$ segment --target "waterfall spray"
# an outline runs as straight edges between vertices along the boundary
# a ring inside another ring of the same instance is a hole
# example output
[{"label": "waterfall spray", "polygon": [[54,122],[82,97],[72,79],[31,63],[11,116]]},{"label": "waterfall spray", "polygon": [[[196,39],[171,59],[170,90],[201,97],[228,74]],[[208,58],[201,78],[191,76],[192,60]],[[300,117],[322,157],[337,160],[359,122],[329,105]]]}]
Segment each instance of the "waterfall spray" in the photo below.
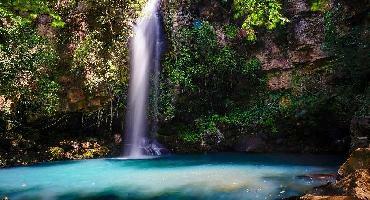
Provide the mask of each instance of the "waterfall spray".
[{"label": "waterfall spray", "polygon": [[[163,41],[160,15],[159,10],[160,4],[160,0],[149,0],[142,11],[142,16],[138,19],[134,29],[134,36],[130,45],[131,55],[131,73],[129,87],[128,103],[126,119],[126,128],[124,140],[124,148],[123,155],[130,158],[140,157],[147,155],[161,155],[164,150],[161,146],[155,139],[157,129],[158,113],[158,94],[160,66],[160,59],[163,46]],[[148,134],[148,103],[150,84],[152,85],[153,95],[153,114],[151,134]],[[149,78],[152,73],[152,84]]]}]

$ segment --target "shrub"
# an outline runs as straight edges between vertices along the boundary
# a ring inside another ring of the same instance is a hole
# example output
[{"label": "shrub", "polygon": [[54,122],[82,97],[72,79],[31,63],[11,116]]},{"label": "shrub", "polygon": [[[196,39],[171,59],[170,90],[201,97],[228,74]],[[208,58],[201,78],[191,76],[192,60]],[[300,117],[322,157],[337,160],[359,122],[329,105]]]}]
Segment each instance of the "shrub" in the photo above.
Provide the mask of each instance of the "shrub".
[{"label": "shrub", "polygon": [[247,32],[247,36],[248,40],[256,40],[256,33],[255,29],[261,27],[266,28],[270,30],[275,28],[279,25],[285,24],[288,20],[287,18],[283,17],[282,12],[282,8],[280,2],[277,0],[234,0],[233,4],[234,14],[235,19],[243,19],[242,28]]}]

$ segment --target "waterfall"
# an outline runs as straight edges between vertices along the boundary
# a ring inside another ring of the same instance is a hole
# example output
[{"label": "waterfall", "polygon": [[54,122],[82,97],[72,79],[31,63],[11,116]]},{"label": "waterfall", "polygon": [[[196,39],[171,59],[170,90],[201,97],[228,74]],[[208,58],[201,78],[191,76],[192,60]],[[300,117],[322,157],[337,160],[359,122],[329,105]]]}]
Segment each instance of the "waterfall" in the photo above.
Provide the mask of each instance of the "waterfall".
[{"label": "waterfall", "polygon": [[[125,133],[123,154],[125,157],[134,158],[141,157],[145,155],[160,155],[165,149],[154,139],[157,131],[158,111],[158,99],[160,64],[160,59],[163,46],[163,38],[160,14],[160,0],[149,0],[142,11],[142,16],[138,19],[134,28],[134,34],[130,46],[131,73],[130,78],[128,98],[128,104],[126,118],[126,129]],[[148,108],[149,92],[152,88],[153,100],[153,116],[151,122],[151,134],[148,134]]]}]

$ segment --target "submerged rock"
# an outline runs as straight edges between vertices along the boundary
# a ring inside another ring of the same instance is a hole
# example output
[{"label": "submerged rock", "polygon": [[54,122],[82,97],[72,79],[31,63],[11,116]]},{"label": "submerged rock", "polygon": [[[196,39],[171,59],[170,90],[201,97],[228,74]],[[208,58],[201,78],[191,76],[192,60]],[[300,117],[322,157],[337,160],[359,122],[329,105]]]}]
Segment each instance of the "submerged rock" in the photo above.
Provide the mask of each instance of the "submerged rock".
[{"label": "submerged rock", "polygon": [[329,181],[335,181],[335,180],[337,176],[334,174],[304,174],[306,175],[302,175],[295,177],[299,179],[314,180],[319,180],[331,182]]}]

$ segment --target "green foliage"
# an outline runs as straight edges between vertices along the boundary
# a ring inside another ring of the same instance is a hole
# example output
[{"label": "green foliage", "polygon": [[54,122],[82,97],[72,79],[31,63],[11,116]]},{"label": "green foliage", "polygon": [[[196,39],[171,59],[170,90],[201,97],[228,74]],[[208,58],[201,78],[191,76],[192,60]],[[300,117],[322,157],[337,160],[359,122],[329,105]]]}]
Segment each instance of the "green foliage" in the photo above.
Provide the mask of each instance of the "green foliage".
[{"label": "green foliage", "polygon": [[[159,104],[161,128],[159,132],[166,134],[176,134],[181,141],[193,145],[218,145],[223,138],[229,142],[243,134],[253,134],[258,132],[273,133],[293,133],[299,136],[307,129],[316,131],[325,126],[331,126],[326,122],[347,124],[354,114],[361,116],[369,115],[369,103],[368,65],[368,37],[362,26],[352,25],[348,28],[340,28],[349,17],[344,15],[339,6],[329,11],[329,0],[310,0],[311,11],[325,12],[325,43],[323,48],[333,59],[321,60],[313,66],[303,66],[292,68],[292,88],[272,92],[266,88],[267,76],[262,72],[260,60],[252,57],[256,46],[246,46],[240,38],[246,31],[248,40],[256,40],[257,32],[262,29],[272,30],[289,21],[282,15],[282,8],[279,0],[234,0],[232,7],[234,17],[237,23],[242,22],[242,29],[234,24],[211,23],[197,19],[200,23],[193,27],[194,8],[199,4],[199,0],[186,0],[184,1],[169,1],[164,6],[164,20],[168,42],[168,50],[163,59],[163,70],[161,75]],[[111,121],[113,117],[122,118],[117,113],[124,110],[129,76],[129,39],[132,35],[132,22],[138,17],[145,0],[118,1],[114,0],[90,0],[72,1],[56,6],[56,1],[36,0],[6,0],[0,2],[0,102],[2,102],[0,109],[0,136],[10,142],[23,145],[30,149],[36,146],[36,141],[45,130],[29,124],[43,116],[49,118],[69,106],[65,93],[71,88],[81,89],[84,97],[82,101],[83,120],[89,130],[101,126],[100,121]],[[108,151],[106,147],[98,145],[92,147],[88,144],[77,144],[73,141],[69,144],[53,146],[42,151],[53,159],[80,159],[106,155]],[[38,19],[45,16],[49,16],[53,37],[40,36]],[[86,107],[93,98],[98,99],[98,110],[91,111]],[[65,77],[73,83],[62,87],[59,83],[61,77]],[[227,1],[222,1],[222,7],[230,6]],[[71,14],[79,9],[79,15]],[[61,18],[70,20],[64,22]]]},{"label": "green foliage", "polygon": [[[302,137],[308,129],[317,134],[323,134],[332,126],[338,126],[343,123],[348,124],[354,113],[365,115],[368,110],[365,102],[369,95],[363,91],[368,91],[365,66],[359,63],[367,63],[364,50],[367,44],[361,30],[354,29],[344,37],[338,39],[337,25],[333,19],[339,19],[334,12],[327,12],[325,18],[325,40],[324,49],[336,59],[316,63],[314,70],[306,69],[297,69],[292,72],[292,88],[278,91],[270,91],[265,88],[266,78],[261,71],[261,62],[257,59],[244,60],[237,47],[228,42],[224,43],[218,40],[214,26],[207,22],[203,22],[201,27],[192,27],[184,26],[180,27],[170,35],[171,47],[165,58],[163,83],[167,86],[162,88],[162,93],[171,94],[174,98],[167,98],[166,103],[161,104],[163,112],[168,105],[171,109],[171,117],[165,117],[168,125],[179,124],[188,128],[178,129],[179,136],[184,142],[206,145],[218,145],[220,140],[211,138],[228,138],[223,142],[231,141],[238,135],[258,133],[257,132],[294,134],[298,137]],[[237,39],[238,29],[232,25],[228,25],[221,28],[229,40]],[[343,80],[335,80],[341,74],[347,74]],[[167,131],[165,127],[160,131]]]},{"label": "green foliage", "polygon": [[206,22],[199,29],[195,28],[184,28],[179,31],[179,35],[173,45],[175,50],[166,56],[165,63],[165,69],[171,84],[178,85],[184,89],[184,92],[195,93],[201,92],[205,98],[204,100],[211,98],[217,98],[222,103],[223,99],[222,94],[228,93],[233,86],[237,84],[238,78],[252,76],[256,69],[256,65],[248,63],[230,47],[226,46],[222,47],[218,44],[215,33],[212,26]]},{"label": "green foliage", "polygon": [[[36,31],[33,27],[23,23],[15,23],[7,27],[0,28],[0,37],[4,39],[0,44],[0,71],[1,69],[0,82],[2,86],[0,90],[0,94],[13,102],[17,102],[21,99],[37,105],[37,110],[32,111],[34,112],[51,113],[57,109],[58,105],[58,90],[59,86],[54,79],[56,79],[51,72],[55,69],[57,58],[56,51],[53,44],[46,39],[36,34]],[[9,16],[7,15],[1,15],[0,18]]]},{"label": "green foliage", "polygon": [[49,1],[34,0],[30,1],[19,0],[15,1],[5,0],[0,3],[0,20],[2,24],[0,27],[0,83],[2,86],[0,90],[0,96],[5,99],[8,103],[6,107],[1,109],[2,117],[14,126],[8,126],[8,130],[22,126],[29,121],[34,120],[41,116],[52,115],[59,109],[59,95],[60,89],[55,72],[58,60],[57,49],[54,42],[49,39],[38,34],[38,31],[35,23],[39,16],[44,15],[50,16],[51,20],[51,26],[58,27],[63,27],[64,23],[59,15],[51,9],[53,3]]},{"label": "green foliage", "polygon": [[237,76],[241,73],[252,76],[259,69],[259,65],[258,61],[254,60],[249,63],[247,62],[230,47],[226,46],[222,47],[218,44],[215,33],[212,26],[205,21],[204,24],[199,28],[184,28],[180,30],[177,40],[173,41],[174,51],[169,53],[165,61],[165,70],[168,70],[170,79],[173,84],[177,84],[182,86],[190,91],[194,91],[206,87],[211,87],[216,90],[221,88],[226,89],[225,86],[230,86],[234,80],[226,80],[227,77]]},{"label": "green foliage", "polygon": [[[80,38],[73,38],[73,42],[77,44],[73,56],[71,64],[71,72],[79,77],[83,77],[83,85],[85,90],[91,95],[109,96],[113,98],[118,98],[127,92],[128,77],[129,71],[129,52],[128,43],[129,39],[132,35],[132,23],[140,14],[141,9],[146,1],[142,0],[119,1],[109,0],[87,0],[83,2],[89,9],[87,15],[88,20],[95,23],[89,24],[89,30],[81,41]],[[120,102],[123,108],[124,102]]]},{"label": "green foliage", "polygon": [[[170,14],[165,20],[168,24],[167,28],[170,32],[169,38],[171,45],[169,52],[165,57],[161,89],[162,93],[161,97],[171,93],[172,98],[161,98],[161,107],[162,119],[166,119],[164,126],[160,131],[166,131],[166,124],[171,127],[175,124],[179,129],[174,131],[180,133],[179,137],[186,142],[204,145],[219,145],[229,130],[233,130],[233,134],[228,136],[228,141],[240,134],[252,134],[257,129],[275,133],[279,131],[278,123],[286,108],[280,105],[280,96],[269,95],[266,89],[266,78],[261,69],[261,63],[257,58],[246,59],[239,41],[235,44],[229,41],[238,39],[239,28],[231,23],[220,28],[227,37],[227,42],[220,41],[213,25],[208,22],[201,22],[196,26],[192,27],[186,26],[178,26],[174,31],[172,26],[173,20]],[[272,17],[280,17],[280,23],[276,20],[266,21],[269,15],[262,15],[261,22],[254,21],[250,28],[264,27],[272,29],[277,25],[285,22],[280,15],[274,12],[281,9],[280,4],[274,5],[269,5],[261,1],[259,8],[248,5],[249,11],[239,9],[241,15],[249,14],[267,6],[275,10],[270,13]],[[171,117],[165,114],[167,110],[171,110]],[[268,9],[264,13],[268,13]],[[187,128],[179,128],[184,126]]]},{"label": "green foliage", "polygon": [[242,72],[246,75],[250,75],[255,76],[261,68],[261,62],[256,58],[252,58],[254,59],[249,60],[244,66],[242,70]]},{"label": "green foliage", "polygon": [[329,11],[327,12],[326,12],[324,17],[325,27],[325,32],[324,49],[325,49],[330,51],[330,47],[334,46],[336,41],[337,35],[337,33],[333,17],[334,17],[334,15],[333,11]]},{"label": "green foliage", "polygon": [[224,31],[226,36],[230,39],[235,39],[237,36],[239,28],[236,26],[232,24],[228,24],[224,26]]},{"label": "green foliage", "polygon": [[84,142],[64,140],[60,142],[58,146],[54,146],[49,148],[47,151],[51,160],[73,159],[88,159],[102,157],[107,155],[109,151],[109,149],[105,146],[100,145],[95,139],[88,139],[90,140]]},{"label": "green foliage", "polygon": [[62,19],[60,15],[58,15],[55,11],[50,8],[52,5],[52,1],[40,0],[5,0],[1,2],[0,3],[0,12],[5,12],[9,14],[12,18],[16,18],[17,22],[29,23],[36,19],[39,15],[44,14],[51,16],[52,20],[51,26],[56,27],[64,27],[65,24]]},{"label": "green foliage", "polygon": [[316,11],[324,12],[328,10],[330,1],[328,0],[310,0],[310,7],[311,11],[317,12]]},{"label": "green foliage", "polygon": [[[182,27],[172,35],[172,40],[171,49],[166,55],[164,59],[164,65],[161,89],[162,93],[161,97],[167,94],[173,95],[173,98],[160,98],[162,118],[165,118],[170,125],[176,122],[187,123],[187,128],[180,131],[180,137],[184,141],[192,143],[199,142],[208,138],[213,138],[209,142],[217,144],[223,136],[219,128],[223,126],[235,127],[239,129],[243,129],[255,127],[260,125],[271,129],[275,126],[274,121],[263,115],[268,115],[268,110],[260,110],[256,115],[257,105],[250,107],[244,107],[244,101],[252,101],[260,102],[252,94],[258,94],[258,89],[264,90],[264,76],[261,70],[261,64],[259,60],[255,58],[247,60],[240,54],[236,50],[234,46],[221,44],[218,40],[213,26],[208,22],[202,22],[202,25],[198,27]],[[230,35],[235,34],[237,28],[229,26],[222,29],[230,32]],[[166,116],[167,110],[171,110],[171,116]]]},{"label": "green foliage", "polygon": [[292,109],[302,111],[297,113],[298,118],[304,123],[310,125],[311,129],[322,129],[330,124],[333,126],[347,126],[354,116],[365,116],[369,115],[368,99],[369,97],[369,83],[368,79],[369,73],[368,67],[365,63],[370,63],[368,51],[369,45],[369,37],[365,33],[368,27],[363,24],[350,25],[349,29],[343,30],[342,25],[348,26],[347,17],[339,5],[335,5],[333,9],[325,13],[325,38],[323,48],[331,58],[321,63],[313,68],[307,66],[308,70],[303,71],[297,70],[293,78],[293,85],[291,99],[291,105]]},{"label": "green foliage", "polygon": [[354,90],[350,93],[359,94],[365,94],[369,85],[367,77],[369,73],[368,67],[365,63],[369,63],[369,36],[365,34],[368,28],[365,23],[352,26],[344,32],[338,28],[347,19],[346,13],[341,12],[341,6],[338,5],[325,15],[325,39],[324,48],[330,55],[336,58],[331,65],[333,71],[339,74],[345,74],[343,81],[339,81],[335,83],[343,87],[337,87],[349,91]]},{"label": "green foliage", "polygon": [[51,147],[50,149],[49,147],[49,152],[51,155],[51,159],[54,160],[59,160],[63,158],[64,150],[60,147]]},{"label": "green foliage", "polygon": [[256,30],[254,29],[261,27],[266,28],[270,30],[275,28],[279,25],[285,24],[288,20],[287,18],[283,17],[282,12],[282,8],[280,2],[277,0],[234,0],[233,5],[234,13],[235,11],[234,18],[238,19],[242,18],[243,20],[242,28],[247,32],[247,38],[252,41],[256,39]]},{"label": "green foliage", "polygon": [[[85,37],[84,41],[81,41],[77,47],[74,53],[72,71],[82,76],[86,77],[85,84],[88,91],[93,92],[99,89],[99,85],[101,87],[103,86],[101,85],[107,81],[112,81],[109,79],[114,79],[116,66],[113,66],[111,60],[110,62],[105,58],[101,56],[104,50],[106,51],[103,46],[105,44],[99,40],[97,33],[96,32],[90,34]],[[103,87],[107,85],[105,83]]]},{"label": "green foliage", "polygon": [[201,136],[196,132],[191,132],[193,131],[186,130],[186,131],[181,133],[180,136],[181,140],[188,143],[196,143],[200,141],[201,140]]},{"label": "green foliage", "polygon": [[[111,128],[114,117],[120,117],[117,113],[121,113],[126,104],[125,100],[127,92],[128,74],[128,45],[129,38],[132,34],[132,23],[138,16],[144,1],[140,0],[119,1],[111,0],[54,1],[40,0],[6,0],[0,2],[0,138],[0,155],[11,163],[27,163],[43,159],[45,153],[55,159],[62,157],[70,159],[103,156],[108,152],[106,147],[80,152],[74,157],[66,157],[71,154],[65,149],[64,153],[53,148],[51,153],[47,150],[52,144],[44,143],[56,140],[57,136],[88,127],[90,129],[104,127],[104,131],[99,132],[100,136]],[[71,112],[77,110],[83,112],[81,123],[74,128],[73,124],[66,132],[59,130],[69,123]],[[78,92],[78,102],[72,102],[70,92],[76,88]],[[62,19],[68,19],[65,23]]]}]

